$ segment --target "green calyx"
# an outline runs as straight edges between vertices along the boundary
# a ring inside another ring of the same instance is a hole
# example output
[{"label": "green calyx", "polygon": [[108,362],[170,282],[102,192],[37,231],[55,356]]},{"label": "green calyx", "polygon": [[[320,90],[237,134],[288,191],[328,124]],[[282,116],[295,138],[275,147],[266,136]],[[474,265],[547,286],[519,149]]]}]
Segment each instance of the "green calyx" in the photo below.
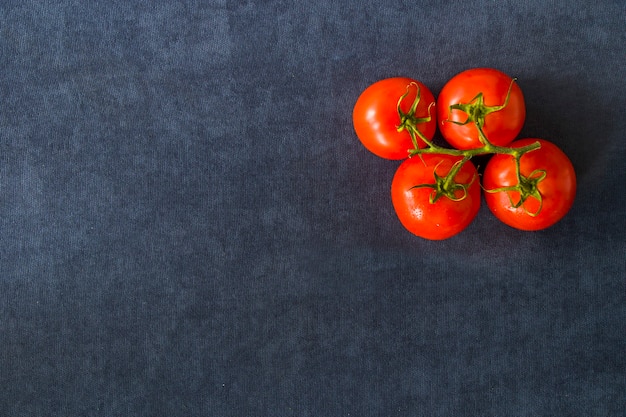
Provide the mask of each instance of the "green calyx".
[{"label": "green calyx", "polygon": [[[506,192],[512,207],[517,208],[521,207],[524,209],[525,213],[532,217],[536,217],[541,211],[543,204],[543,199],[538,187],[539,183],[545,179],[547,175],[547,170],[538,169],[533,171],[527,176],[522,175],[520,172],[520,162],[519,158],[515,158],[515,163],[517,180],[517,184],[512,186],[493,189],[484,189],[484,191],[489,193]],[[531,196],[539,202],[539,208],[535,211],[529,211],[524,204]],[[517,202],[513,201],[512,193],[519,193],[519,199]]]},{"label": "green calyx", "polygon": [[486,116],[490,114],[504,109],[508,104],[511,92],[515,79],[513,79],[510,84],[503,104],[496,106],[487,106],[484,102],[484,96],[482,92],[478,93],[469,103],[460,103],[449,106],[450,111],[455,110],[459,110],[467,114],[467,118],[465,121],[461,122],[446,120],[446,122],[453,123],[459,125],[465,125],[469,123],[474,123],[479,130],[482,130],[485,124]]},{"label": "green calyx", "polygon": [[467,198],[469,192],[468,190],[477,177],[475,175],[470,182],[465,184],[456,182],[454,178],[467,160],[465,158],[454,163],[449,172],[443,177],[437,174],[436,170],[439,165],[435,166],[433,172],[435,183],[433,184],[422,184],[411,187],[410,189],[425,188],[430,188],[433,190],[429,197],[429,202],[433,204],[438,201],[441,197],[445,197],[453,201],[461,201]]},{"label": "green calyx", "polygon": [[[400,98],[397,103],[397,111],[400,118],[400,124],[397,128],[398,133],[406,130],[409,134],[413,143],[414,149],[419,149],[417,138],[419,137],[423,139],[423,136],[417,127],[418,124],[432,121],[431,109],[434,103],[429,104],[428,112],[428,116],[422,118],[416,117],[416,111],[421,99],[421,91],[417,83],[413,82],[408,85],[405,93]],[[408,112],[403,112],[401,108],[401,104],[406,98],[410,92],[411,87],[415,87],[417,91],[416,97],[413,102]]]}]

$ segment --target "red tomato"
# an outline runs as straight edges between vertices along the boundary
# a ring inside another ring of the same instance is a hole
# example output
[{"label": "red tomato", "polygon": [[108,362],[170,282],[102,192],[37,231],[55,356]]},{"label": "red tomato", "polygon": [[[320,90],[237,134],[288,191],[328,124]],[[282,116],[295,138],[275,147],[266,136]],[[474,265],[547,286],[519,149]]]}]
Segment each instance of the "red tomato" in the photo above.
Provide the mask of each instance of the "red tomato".
[{"label": "red tomato", "polygon": [[448,196],[442,195],[437,190],[441,190],[446,176],[462,159],[461,157],[439,154],[424,154],[406,160],[400,165],[393,179],[391,187],[391,194],[393,206],[400,221],[407,230],[420,237],[432,240],[442,240],[453,236],[465,229],[472,221],[478,213],[481,199],[481,192],[476,169],[470,161],[465,162],[453,178],[457,185],[447,187]]},{"label": "red tomato", "polygon": [[485,195],[486,203],[495,216],[504,223],[517,229],[530,231],[544,229],[551,226],[563,218],[572,206],[576,191],[576,178],[573,166],[566,154],[555,145],[545,140],[528,138],[513,142],[510,146],[516,148],[539,142],[540,148],[525,153],[519,160],[519,172],[523,178],[525,193],[525,201],[521,201],[522,195],[519,191],[511,190],[518,182],[515,160],[512,156],[503,154],[494,155],[488,163],[483,174],[483,186],[486,190]]},{"label": "red tomato", "polygon": [[521,130],[525,120],[525,103],[521,89],[509,76],[495,69],[483,68],[465,70],[455,76],[445,84],[437,100],[437,116],[441,133],[448,143],[457,149],[465,150],[479,148],[483,146],[478,133],[477,123],[482,125],[483,132],[487,139],[494,145],[505,146],[515,139]]},{"label": "red tomato", "polygon": [[[418,129],[430,141],[434,135],[436,127],[435,99],[430,90],[421,82],[408,78],[396,77],[379,81],[369,86],[358,98],[353,109],[353,122],[355,131],[359,139],[368,150],[382,158],[396,160],[408,158],[408,151],[415,148],[409,131],[412,127]],[[417,139],[417,145],[421,148],[426,147],[422,140]],[[406,117],[402,120],[398,108]],[[416,109],[411,108],[417,103]]]}]

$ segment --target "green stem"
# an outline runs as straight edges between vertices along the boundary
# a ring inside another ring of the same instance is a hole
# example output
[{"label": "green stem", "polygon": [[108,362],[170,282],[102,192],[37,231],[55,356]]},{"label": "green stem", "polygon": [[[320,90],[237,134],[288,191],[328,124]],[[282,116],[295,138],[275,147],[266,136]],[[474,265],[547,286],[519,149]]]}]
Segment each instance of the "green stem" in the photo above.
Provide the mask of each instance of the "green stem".
[{"label": "green stem", "polygon": [[[410,157],[417,155],[428,154],[443,154],[462,157],[451,169],[449,173],[444,177],[440,179],[435,172],[435,175],[438,185],[435,189],[435,193],[431,199],[431,203],[437,201],[440,197],[445,196],[452,200],[462,200],[467,194],[467,190],[470,184],[457,184],[454,179],[457,174],[466,162],[475,156],[489,154],[500,154],[511,155],[515,160],[518,183],[512,190],[518,190],[523,197],[519,204],[523,204],[528,196],[537,197],[538,193],[534,180],[523,177],[520,173],[519,168],[519,162],[521,157],[526,153],[541,147],[538,141],[522,147],[516,148],[512,148],[493,145],[486,137],[481,127],[477,127],[479,136],[484,145],[479,148],[465,150],[461,150],[441,147],[436,145],[425,137],[417,128],[413,132],[428,146],[425,148],[418,148],[414,149],[409,152]],[[463,190],[463,195],[459,198],[455,197],[456,190]],[[527,187],[532,189],[524,191]],[[543,179],[541,177],[537,182]]]},{"label": "green stem", "polygon": [[[522,206],[529,197],[535,197],[539,202],[539,209],[535,212],[530,212],[524,207],[525,212],[532,216],[538,215],[542,207],[542,197],[537,185],[547,176],[547,171],[539,169],[534,171],[527,177],[520,173],[520,159],[525,154],[541,147],[538,141],[519,148],[513,148],[494,145],[488,139],[483,130],[485,118],[488,114],[502,110],[507,106],[515,78],[510,84],[504,103],[498,106],[485,106],[482,92],[468,103],[461,103],[450,106],[450,110],[461,110],[469,116],[464,122],[449,121],[459,125],[464,125],[473,122],[477,129],[480,142],[483,146],[478,148],[463,150],[447,148],[436,145],[430,140],[417,128],[417,124],[431,120],[430,107],[428,117],[420,119],[415,117],[415,111],[420,100],[419,87],[417,92],[417,96],[408,113],[403,113],[400,108],[400,103],[408,94],[409,85],[406,92],[398,102],[398,111],[402,122],[397,131],[406,129],[409,133],[413,142],[414,149],[409,150],[409,157],[425,154],[442,154],[461,157],[452,167],[448,173],[443,177],[434,172],[435,184],[423,184],[417,185],[411,188],[432,188],[434,191],[430,199],[431,204],[435,202],[443,195],[456,202],[467,197],[468,189],[476,178],[474,178],[467,184],[460,184],[455,182],[455,177],[465,164],[473,157],[478,155],[495,154],[509,155],[514,157],[517,181],[516,185],[485,191],[490,193],[499,192],[507,192],[512,206],[516,208]],[[516,203],[512,201],[511,191],[519,192],[520,200]],[[426,144],[426,148],[419,148],[417,140],[419,138]],[[464,194],[457,198],[456,194],[460,189]]]},{"label": "green stem", "polygon": [[433,143],[427,139],[421,134],[419,134],[420,138],[427,144],[426,148],[416,149],[410,150],[410,157],[422,154],[444,154],[454,156],[460,156],[469,159],[477,155],[494,154],[504,154],[513,156],[515,159],[528,152],[539,148],[540,144],[538,141],[520,148],[511,148],[494,145],[487,141],[487,142],[483,147],[465,150],[461,150],[441,147]]}]

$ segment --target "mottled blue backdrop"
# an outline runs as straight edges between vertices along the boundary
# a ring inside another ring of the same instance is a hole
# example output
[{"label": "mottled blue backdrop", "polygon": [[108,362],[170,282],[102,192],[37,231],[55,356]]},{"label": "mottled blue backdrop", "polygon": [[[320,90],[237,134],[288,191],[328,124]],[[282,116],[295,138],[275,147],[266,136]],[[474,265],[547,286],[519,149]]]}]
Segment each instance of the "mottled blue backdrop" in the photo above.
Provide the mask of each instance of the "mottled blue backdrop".
[{"label": "mottled blue backdrop", "polygon": [[[626,83],[626,5],[623,1],[539,0],[472,1],[272,0],[149,1],[5,0],[0,6],[0,416],[186,416],[619,416],[626,410]],[[374,81],[391,76],[416,77],[437,93],[448,79],[466,68],[492,66],[516,77],[526,97],[527,119],[522,135],[550,139],[569,155],[578,173],[578,196],[569,216],[545,232],[520,232],[497,222],[484,204],[474,222],[460,235],[442,242],[425,241],[406,232],[395,217],[388,190],[398,162],[377,159],[358,142],[351,124],[351,109],[360,92]]]}]

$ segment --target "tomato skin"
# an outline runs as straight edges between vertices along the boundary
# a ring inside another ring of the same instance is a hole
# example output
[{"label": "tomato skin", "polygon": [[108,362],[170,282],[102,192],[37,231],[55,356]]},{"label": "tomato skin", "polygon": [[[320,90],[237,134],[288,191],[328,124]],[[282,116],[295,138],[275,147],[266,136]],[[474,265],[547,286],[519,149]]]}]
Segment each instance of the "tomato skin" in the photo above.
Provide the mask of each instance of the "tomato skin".
[{"label": "tomato skin", "polygon": [[484,134],[491,143],[498,146],[506,146],[516,138],[523,126],[526,114],[524,97],[520,88],[511,77],[497,70],[489,68],[477,68],[464,71],[456,75],[446,83],[441,91],[437,100],[437,115],[440,132],[447,142],[455,148],[463,150],[480,148],[482,146],[475,123],[471,122],[464,125],[459,125],[451,122],[463,123],[467,120],[467,113],[457,109],[450,110],[451,105],[471,102],[479,93],[483,93],[484,102],[485,106],[500,106],[504,104],[510,87],[511,89],[508,103],[504,108],[486,115],[483,130]]},{"label": "tomato skin", "polygon": [[[422,83],[413,79],[404,77],[395,77],[378,81],[371,85],[361,93],[355,104],[353,111],[353,123],[356,134],[362,143],[369,151],[382,158],[393,160],[407,159],[409,150],[414,148],[410,135],[406,129],[398,133],[397,129],[401,122],[397,109],[398,101],[407,91],[407,87],[414,82],[420,89],[420,99],[415,115],[419,118],[427,118],[430,110],[432,117],[430,121],[416,125],[428,140],[432,139],[436,130],[435,100],[431,91]],[[412,87],[400,106],[403,112],[408,112],[417,95],[417,88]],[[421,148],[425,147],[424,141],[418,140],[418,146]]]},{"label": "tomato skin", "polygon": [[[442,178],[451,171],[453,164],[463,158],[454,156],[438,154],[424,154],[420,157],[415,156],[402,162],[394,176],[391,187],[392,204],[401,223],[408,231],[422,238],[433,240],[441,240],[449,238],[464,230],[473,220],[479,211],[481,198],[481,191],[475,166],[470,161],[466,162],[455,176],[455,181],[460,184],[469,184],[466,198],[460,201],[455,201],[443,196],[433,203],[428,200],[434,191],[432,188],[411,188],[416,185],[423,184],[435,184],[434,171]],[[462,193],[455,195],[461,197]]]},{"label": "tomato skin", "polygon": [[[517,208],[512,206],[509,193],[515,204],[520,200],[520,193],[515,191],[485,192],[485,200],[492,213],[502,222],[517,229],[528,231],[533,231],[545,229],[555,224],[565,216],[573,204],[576,192],[576,177],[573,165],[565,153],[551,142],[541,139],[528,138],[513,142],[510,146],[516,148],[539,142],[541,147],[523,155],[520,160],[520,174],[528,177],[534,170],[545,170],[547,176],[536,185],[543,200],[540,212],[534,217],[529,213],[536,213],[540,206],[538,200],[530,196],[523,205]],[[516,185],[517,181],[514,158],[510,155],[498,154],[492,157],[485,168],[483,176],[483,186],[487,191]]]}]

